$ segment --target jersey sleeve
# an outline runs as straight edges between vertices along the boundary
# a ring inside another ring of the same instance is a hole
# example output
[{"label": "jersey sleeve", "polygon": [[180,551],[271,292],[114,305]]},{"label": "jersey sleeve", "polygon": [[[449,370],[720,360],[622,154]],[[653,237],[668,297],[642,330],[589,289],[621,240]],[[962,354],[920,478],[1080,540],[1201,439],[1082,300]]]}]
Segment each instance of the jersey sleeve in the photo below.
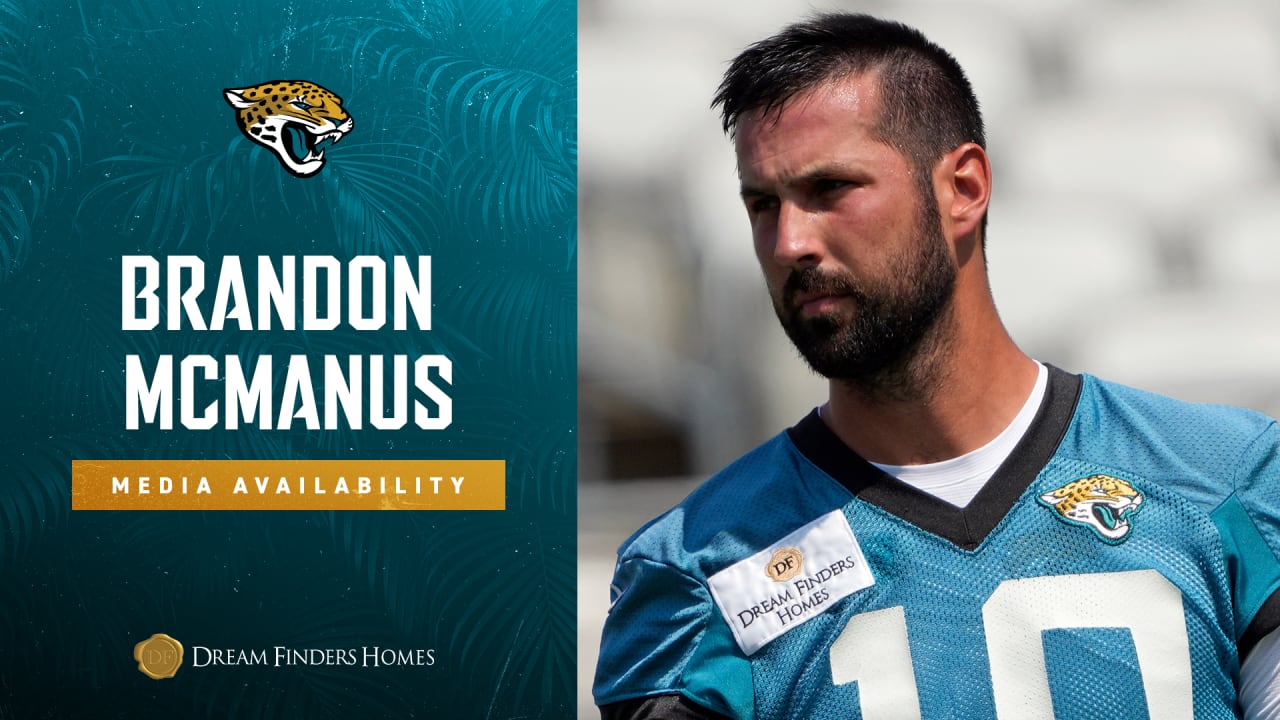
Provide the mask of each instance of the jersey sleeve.
[{"label": "jersey sleeve", "polygon": [[647,558],[625,556],[617,565],[611,592],[612,605],[605,622],[594,690],[596,704],[604,706],[642,698],[677,694],[714,713],[738,720],[751,720],[754,716],[751,674],[748,661],[738,647],[704,583],[673,566]]},{"label": "jersey sleeve", "polygon": [[1222,535],[1232,575],[1237,631],[1241,658],[1245,657],[1258,640],[1280,627],[1280,430],[1273,421],[1245,450],[1237,469],[1233,494],[1212,513]]}]

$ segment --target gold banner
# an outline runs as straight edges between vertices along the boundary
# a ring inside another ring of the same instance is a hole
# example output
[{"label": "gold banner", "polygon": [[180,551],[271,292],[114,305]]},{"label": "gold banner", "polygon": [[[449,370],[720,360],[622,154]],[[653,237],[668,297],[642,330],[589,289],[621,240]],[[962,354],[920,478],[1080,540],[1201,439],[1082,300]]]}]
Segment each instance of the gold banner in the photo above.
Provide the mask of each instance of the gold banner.
[{"label": "gold banner", "polygon": [[497,460],[72,460],[72,510],[505,510],[505,461]]}]

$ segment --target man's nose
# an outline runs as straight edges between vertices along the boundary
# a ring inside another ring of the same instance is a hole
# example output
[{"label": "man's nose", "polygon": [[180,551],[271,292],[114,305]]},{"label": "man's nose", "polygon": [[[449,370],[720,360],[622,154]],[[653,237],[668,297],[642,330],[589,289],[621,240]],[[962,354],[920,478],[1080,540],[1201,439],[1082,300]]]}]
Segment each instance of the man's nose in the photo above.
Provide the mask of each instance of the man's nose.
[{"label": "man's nose", "polygon": [[774,260],[783,265],[793,267],[816,265],[821,262],[824,250],[816,220],[811,213],[794,203],[783,200],[779,206],[776,227],[776,236],[774,248]]}]

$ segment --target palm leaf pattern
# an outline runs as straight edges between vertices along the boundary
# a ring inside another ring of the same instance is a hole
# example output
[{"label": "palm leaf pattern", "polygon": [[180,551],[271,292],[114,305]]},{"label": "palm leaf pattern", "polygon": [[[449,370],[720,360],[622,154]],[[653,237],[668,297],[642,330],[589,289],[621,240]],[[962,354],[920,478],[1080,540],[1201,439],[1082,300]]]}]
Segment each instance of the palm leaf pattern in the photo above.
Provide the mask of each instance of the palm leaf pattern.
[{"label": "palm leaf pattern", "polygon": [[[84,117],[78,94],[84,87],[81,68],[54,68],[50,57],[43,50],[28,43],[31,34],[51,23],[38,5],[17,0],[0,0],[0,149],[0,228],[0,287],[24,265],[30,252],[34,225],[53,195],[63,188],[80,161]],[[61,69],[64,82],[56,84],[42,82],[40,78]]]}]

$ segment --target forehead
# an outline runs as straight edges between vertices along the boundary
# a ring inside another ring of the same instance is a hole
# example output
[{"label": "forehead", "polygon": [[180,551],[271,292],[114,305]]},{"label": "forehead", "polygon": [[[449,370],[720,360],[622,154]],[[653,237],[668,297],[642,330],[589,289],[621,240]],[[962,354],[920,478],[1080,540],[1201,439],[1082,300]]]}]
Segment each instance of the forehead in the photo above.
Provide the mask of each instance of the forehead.
[{"label": "forehead", "polygon": [[902,159],[896,150],[878,138],[876,131],[881,102],[881,91],[873,74],[864,74],[832,80],[790,98],[781,107],[765,112],[757,110],[743,116],[738,124],[735,142],[740,174],[745,179],[760,175],[771,176],[803,173],[815,164],[837,162],[882,164],[893,156]]}]

